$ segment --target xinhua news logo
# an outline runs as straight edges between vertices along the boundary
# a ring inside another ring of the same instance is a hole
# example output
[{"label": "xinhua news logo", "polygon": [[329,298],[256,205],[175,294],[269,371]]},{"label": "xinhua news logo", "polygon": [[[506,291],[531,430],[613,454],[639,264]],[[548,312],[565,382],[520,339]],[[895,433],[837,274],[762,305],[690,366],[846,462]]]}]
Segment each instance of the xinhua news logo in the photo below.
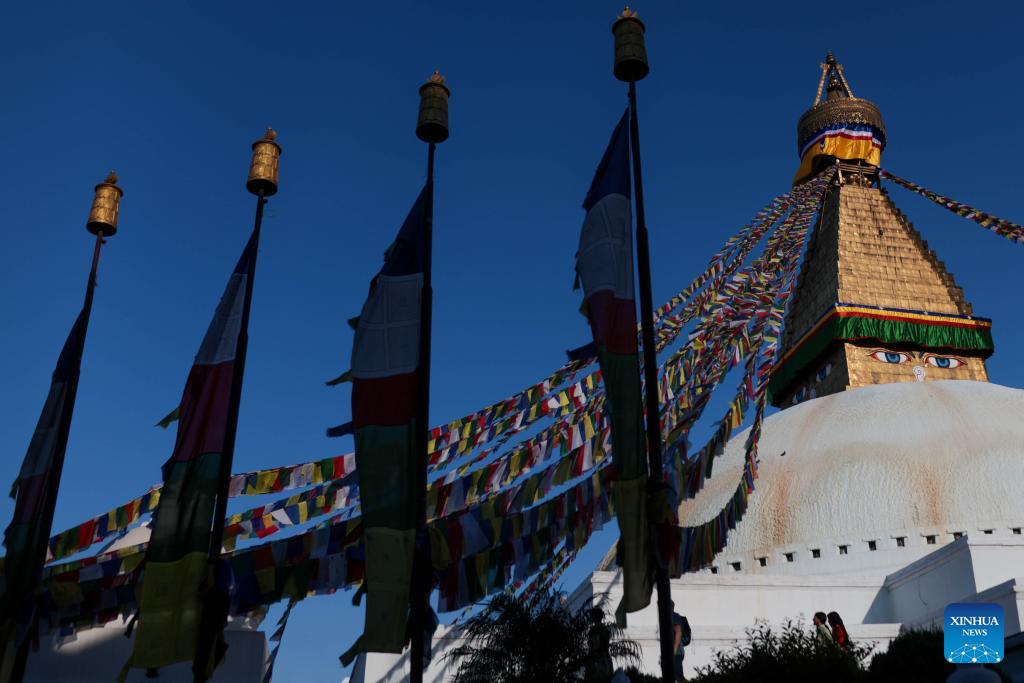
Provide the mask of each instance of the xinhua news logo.
[{"label": "xinhua news logo", "polygon": [[950,663],[998,663],[1003,659],[1004,633],[1003,625],[1004,611],[1001,605],[988,603],[952,603],[944,610],[944,658]]}]

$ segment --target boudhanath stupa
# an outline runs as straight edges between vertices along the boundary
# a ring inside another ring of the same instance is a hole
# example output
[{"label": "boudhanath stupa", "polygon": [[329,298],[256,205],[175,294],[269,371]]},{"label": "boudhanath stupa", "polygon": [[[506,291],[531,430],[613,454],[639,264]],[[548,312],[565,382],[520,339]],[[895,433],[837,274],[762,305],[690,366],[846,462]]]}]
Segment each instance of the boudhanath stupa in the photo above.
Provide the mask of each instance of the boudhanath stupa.
[{"label": "boudhanath stupa", "polygon": [[[944,607],[953,602],[991,602],[1003,605],[1006,646],[1000,666],[1017,681],[1024,681],[1024,504],[1019,487],[1024,478],[1024,390],[992,384],[984,363],[993,352],[990,319],[976,316],[962,288],[887,193],[880,158],[888,140],[881,111],[872,101],[855,96],[841,66],[829,55],[822,67],[815,103],[797,122],[798,167],[793,187],[818,181],[826,189],[789,304],[769,386],[772,404],[779,410],[764,419],[759,442],[756,489],[722,549],[709,565],[671,580],[672,601],[692,626],[693,640],[686,650],[685,673],[710,664],[715,651],[736,646],[758,619],[777,624],[823,611],[840,612],[852,638],[883,650],[904,629],[941,624]],[[75,669],[81,681],[111,680],[129,655],[129,613],[118,610],[116,585],[80,610],[111,612],[108,619],[88,623],[70,637],[47,640],[41,655],[30,658],[26,681],[45,681]],[[296,599],[350,587],[355,581],[330,570],[324,554],[302,558],[325,570],[266,589],[258,608],[234,615],[226,636],[232,652],[212,680],[256,682],[265,679],[269,651],[261,610],[288,595]],[[745,474],[747,431],[731,437],[701,490],[678,506],[679,525],[692,528],[716,518],[729,502]],[[574,607],[603,599],[612,609],[623,596],[614,548],[569,595]],[[647,608],[629,615],[626,635],[641,644],[645,671],[659,671],[658,620],[654,601]],[[408,680],[406,656],[372,654],[358,659],[349,682]],[[459,629],[446,624],[437,631],[426,681],[442,683],[452,672],[443,655],[458,639]],[[123,525],[123,533],[101,548],[107,555],[138,548],[149,539],[149,527]],[[160,670],[160,681],[191,681],[190,666],[184,663]],[[80,588],[69,588],[57,605],[76,616],[83,601]],[[99,564],[84,568],[69,586],[105,578]],[[283,526],[295,525],[282,508],[270,516]],[[136,669],[127,681],[141,683],[146,673]],[[309,477],[291,488],[314,484]]]},{"label": "boudhanath stupa", "polygon": [[[777,625],[794,618],[809,623],[816,611],[838,611],[855,641],[872,642],[880,652],[904,629],[941,626],[944,608],[952,602],[994,602],[1004,607],[1006,646],[999,666],[1016,681],[1024,681],[1024,500],[1019,493],[1024,474],[1024,391],[990,382],[984,360],[993,353],[990,319],[977,316],[950,272],[882,187],[881,155],[887,140],[881,111],[872,101],[854,96],[841,65],[829,54],[823,64],[815,103],[797,121],[798,185],[834,168],[785,319],[779,356],[771,381],[771,402],[779,411],[764,420],[759,446],[758,481],[746,511],[711,566],[670,581],[674,609],[688,618],[693,634],[683,665],[687,678],[711,662],[715,651],[735,647],[759,619]],[[679,505],[679,525],[697,525],[714,518],[733,495],[743,474],[747,431],[732,437],[701,492]],[[623,594],[613,546],[596,569],[569,594],[573,607],[600,601],[614,608]],[[644,671],[660,673],[656,599],[650,606],[629,616],[625,635],[641,644]],[[405,681],[405,656],[374,655],[359,664],[349,681]],[[442,653],[458,641],[457,629],[440,628],[434,650]],[[425,679],[440,683],[452,672],[449,664],[436,657]]]},{"label": "boudhanath stupa", "polygon": [[[1004,606],[1006,651],[1001,667],[1016,680],[1024,680],[1024,498],[1019,494],[1024,471],[1024,391],[989,382],[984,359],[993,352],[989,320],[977,316],[952,275],[880,185],[879,165],[886,138],[881,112],[873,102],[854,96],[841,68],[829,54],[815,104],[798,119],[798,145],[803,161],[796,184],[837,163],[839,171],[828,191],[787,314],[780,357],[772,378],[772,403],[782,409],[765,420],[759,447],[759,478],[745,515],[729,535],[727,546],[709,568],[672,580],[672,600],[694,630],[684,663],[687,675],[710,663],[713,652],[744,640],[744,630],[760,619],[776,624],[802,616],[808,624],[815,611],[838,611],[854,640],[875,642],[881,651],[902,629],[941,624],[944,607],[952,602],[993,602]],[[696,524],[711,518],[727,502],[743,472],[745,433],[732,439],[701,494],[680,506],[680,524]],[[617,604],[620,578],[612,553],[571,595],[575,604],[602,596]],[[657,615],[653,605],[629,618],[628,635],[642,644],[646,670],[658,671]],[[829,144],[831,137],[861,130],[874,144]]]}]

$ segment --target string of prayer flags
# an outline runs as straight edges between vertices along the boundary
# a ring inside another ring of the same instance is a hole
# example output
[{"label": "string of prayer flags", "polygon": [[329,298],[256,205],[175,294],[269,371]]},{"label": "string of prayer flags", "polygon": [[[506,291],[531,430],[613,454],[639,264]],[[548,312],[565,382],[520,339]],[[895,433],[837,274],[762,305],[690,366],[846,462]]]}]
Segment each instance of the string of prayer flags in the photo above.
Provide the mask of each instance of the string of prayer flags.
[{"label": "string of prayer flags", "polygon": [[140,519],[144,515],[155,510],[160,498],[161,487],[155,486],[143,495],[104,514],[55,535],[49,539],[47,564],[69,557],[82,551],[99,542],[118,534]]},{"label": "string of prayer flags", "polygon": [[442,541],[445,545],[431,549],[439,579],[439,610],[448,612],[458,610],[504,588],[514,576],[528,577],[552,557],[557,547],[563,541],[576,551],[585,544],[591,534],[612,518],[612,507],[607,490],[615,474],[613,467],[597,466],[592,474],[573,485],[570,489],[534,507],[497,520],[490,526],[449,528],[447,534],[431,534],[432,543]]},{"label": "string of prayer flags", "polygon": [[[284,492],[317,484],[338,481],[351,476],[355,471],[355,457],[353,452],[305,463],[236,474],[232,476],[229,485],[229,498]],[[49,541],[48,564],[71,556],[123,531],[136,522],[145,514],[153,512],[159,503],[162,487],[158,484],[143,495],[100,515],[52,536]]]},{"label": "string of prayer flags", "polygon": [[1024,226],[997,217],[929,190],[880,168],[880,176],[924,197],[962,217],[975,222],[981,226],[1018,244],[1024,244]]},{"label": "string of prayer flags", "polygon": [[[777,354],[778,331],[781,327],[782,319],[781,315],[769,316],[767,325],[773,332],[759,351],[757,361],[758,384],[756,391],[757,408],[746,443],[743,473],[734,494],[713,518],[701,524],[669,530],[660,527],[659,551],[668,561],[670,572],[673,577],[708,566],[727,543],[728,533],[741,521],[749,503],[749,496],[753,493],[757,472],[756,466],[758,445],[765,406],[767,401],[768,383],[772,365]],[[835,172],[834,169],[819,176],[813,196],[818,202],[805,204],[797,222],[796,241],[789,247],[799,253],[808,232],[803,226],[809,226],[820,208],[821,196]],[[774,294],[779,307],[783,308],[795,285],[795,257],[778,261],[788,264],[784,269],[783,286]]]}]

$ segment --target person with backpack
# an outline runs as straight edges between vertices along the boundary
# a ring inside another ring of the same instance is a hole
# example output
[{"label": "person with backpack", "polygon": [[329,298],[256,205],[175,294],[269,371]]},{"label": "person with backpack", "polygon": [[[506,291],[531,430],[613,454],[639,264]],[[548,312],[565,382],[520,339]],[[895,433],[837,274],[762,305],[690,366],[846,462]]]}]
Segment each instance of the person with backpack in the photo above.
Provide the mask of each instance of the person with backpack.
[{"label": "person with backpack", "polygon": [[673,632],[674,636],[673,645],[673,656],[674,676],[676,682],[686,681],[683,671],[683,662],[685,654],[685,647],[690,644],[692,636],[691,629],[687,618],[678,614],[673,610],[672,616]]}]

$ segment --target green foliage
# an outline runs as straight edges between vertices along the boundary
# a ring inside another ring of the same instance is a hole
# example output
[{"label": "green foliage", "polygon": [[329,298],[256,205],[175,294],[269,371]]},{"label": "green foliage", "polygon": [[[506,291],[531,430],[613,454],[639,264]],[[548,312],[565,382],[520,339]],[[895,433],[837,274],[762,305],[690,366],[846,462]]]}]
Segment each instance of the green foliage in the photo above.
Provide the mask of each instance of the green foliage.
[{"label": "green foliage", "polygon": [[818,643],[813,631],[798,621],[789,620],[780,627],[774,628],[766,622],[758,622],[754,627],[747,629],[747,642],[731,650],[716,653],[710,666],[698,669],[696,680],[705,683],[773,683],[780,680],[789,683],[819,683],[824,680],[833,683],[858,683],[869,680],[862,665],[871,652],[872,645],[853,643],[845,653],[832,643]]},{"label": "green foliage", "polygon": [[[832,644],[819,644],[814,637],[814,630],[790,619],[777,630],[762,621],[747,631],[747,642],[732,650],[716,653],[712,665],[699,670],[695,681],[702,683],[770,683],[776,681],[791,683],[904,683],[920,681],[943,683],[956,668],[940,656],[943,646],[943,633],[937,629],[919,629],[902,632],[891,642],[887,651],[876,654],[865,667],[874,644],[853,643],[846,654]],[[1011,680],[995,666],[985,665],[997,672],[1005,683]]]},{"label": "green foliage", "polygon": [[[944,681],[955,671],[955,665],[944,660],[937,655],[943,648],[943,633],[939,628],[911,629],[902,633],[891,643],[887,651],[876,655],[872,660],[869,668],[870,676],[868,680],[872,683],[901,683],[914,680],[929,681]],[[983,665],[999,674],[1004,683],[1010,683],[1011,679],[995,665]]]},{"label": "green foliage", "polygon": [[955,665],[945,661],[939,654],[943,648],[943,635],[941,629],[911,629],[902,633],[891,643],[887,651],[878,654],[872,659],[869,669],[872,683],[894,683],[911,680],[934,681],[945,681],[955,669]]},{"label": "green foliage", "polygon": [[463,645],[453,648],[445,658],[458,663],[452,683],[534,683],[540,681],[553,683],[602,682],[610,679],[614,660],[636,665],[640,664],[640,649],[638,643],[624,638],[602,609],[586,605],[575,611],[568,609],[561,593],[543,594],[529,604],[510,594],[503,593],[495,596],[483,611],[466,622],[460,635],[466,640]]}]

